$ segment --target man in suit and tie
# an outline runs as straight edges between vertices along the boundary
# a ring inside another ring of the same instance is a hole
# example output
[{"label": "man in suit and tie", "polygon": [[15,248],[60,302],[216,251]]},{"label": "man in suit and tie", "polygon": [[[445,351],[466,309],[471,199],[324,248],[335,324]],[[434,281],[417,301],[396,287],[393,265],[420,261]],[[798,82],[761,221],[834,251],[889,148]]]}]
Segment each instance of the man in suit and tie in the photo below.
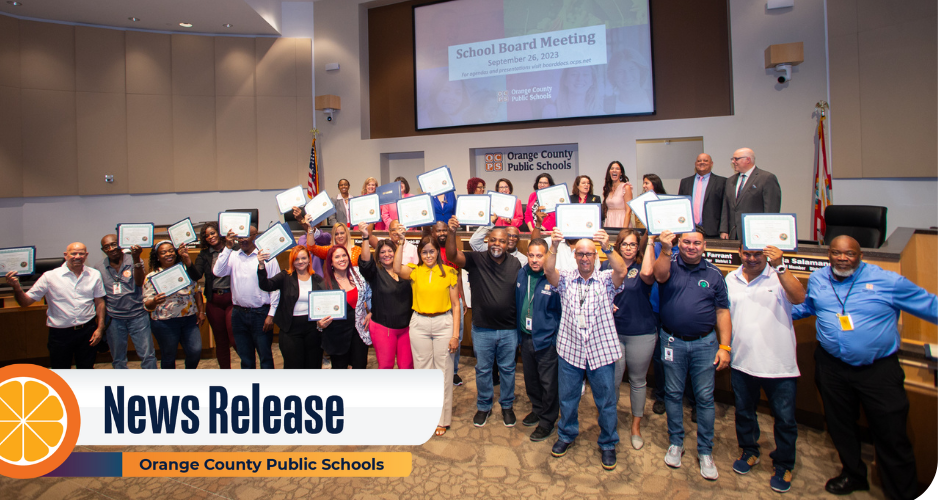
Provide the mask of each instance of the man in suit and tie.
[{"label": "man in suit and tie", "polygon": [[741,238],[742,232],[741,215],[745,213],[779,213],[781,202],[781,190],[776,176],[755,166],[755,153],[750,148],[743,148],[735,151],[731,160],[734,169],[737,173],[727,179],[725,184],[724,207],[721,218],[720,233],[720,238],[737,240]]},{"label": "man in suit and tie", "polygon": [[703,227],[706,237],[713,238],[719,237],[722,212],[723,213],[726,178],[715,174],[711,173],[713,162],[710,154],[702,153],[696,157],[695,168],[696,174],[682,179],[680,184],[679,195],[692,197],[692,205],[695,225]]}]

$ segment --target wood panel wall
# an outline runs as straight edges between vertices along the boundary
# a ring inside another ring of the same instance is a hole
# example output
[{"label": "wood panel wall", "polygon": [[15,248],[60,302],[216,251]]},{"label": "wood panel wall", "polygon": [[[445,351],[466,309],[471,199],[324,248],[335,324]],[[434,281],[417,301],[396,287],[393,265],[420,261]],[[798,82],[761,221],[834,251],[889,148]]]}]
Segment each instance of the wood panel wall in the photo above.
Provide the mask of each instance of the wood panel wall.
[{"label": "wood panel wall", "polygon": [[[35,22],[0,16],[0,177],[0,197],[47,196],[272,189],[288,188],[304,178],[308,161],[312,123],[312,52],[311,39],[223,37],[160,34]],[[114,183],[105,183],[105,175],[114,175]]]}]

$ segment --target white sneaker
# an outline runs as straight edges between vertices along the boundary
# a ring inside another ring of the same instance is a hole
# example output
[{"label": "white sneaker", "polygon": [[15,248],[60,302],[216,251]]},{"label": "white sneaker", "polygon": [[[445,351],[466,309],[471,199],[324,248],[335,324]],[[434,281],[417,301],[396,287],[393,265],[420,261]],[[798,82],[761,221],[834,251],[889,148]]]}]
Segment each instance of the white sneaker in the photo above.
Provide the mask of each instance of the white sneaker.
[{"label": "white sneaker", "polygon": [[705,479],[711,480],[715,480],[719,478],[718,472],[713,460],[712,455],[699,455],[700,470],[701,474]]},{"label": "white sneaker", "polygon": [[673,468],[677,468],[681,467],[681,459],[684,452],[684,446],[670,445],[667,451],[666,455],[664,459],[666,465]]}]

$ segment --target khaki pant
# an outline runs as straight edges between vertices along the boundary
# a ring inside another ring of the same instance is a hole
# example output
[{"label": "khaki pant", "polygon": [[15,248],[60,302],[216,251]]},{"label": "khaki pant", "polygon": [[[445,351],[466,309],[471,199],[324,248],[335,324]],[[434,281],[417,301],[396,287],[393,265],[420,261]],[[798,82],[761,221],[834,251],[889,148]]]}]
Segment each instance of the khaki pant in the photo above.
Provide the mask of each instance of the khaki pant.
[{"label": "khaki pant", "polygon": [[414,369],[437,369],[442,371],[444,398],[442,412],[438,426],[450,427],[451,422],[453,391],[452,375],[453,371],[453,354],[449,352],[449,342],[453,335],[453,318],[452,313],[429,317],[414,313],[410,323],[410,338]]}]

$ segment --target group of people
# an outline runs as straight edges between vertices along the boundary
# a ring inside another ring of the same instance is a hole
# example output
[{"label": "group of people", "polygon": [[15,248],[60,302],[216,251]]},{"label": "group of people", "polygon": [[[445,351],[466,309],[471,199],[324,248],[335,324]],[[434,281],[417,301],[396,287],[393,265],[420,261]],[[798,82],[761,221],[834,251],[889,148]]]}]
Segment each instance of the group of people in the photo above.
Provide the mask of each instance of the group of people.
[{"label": "group of people", "polygon": [[[738,173],[727,180],[709,172],[713,162],[706,154],[697,157],[696,174],[680,186],[692,194],[696,230],[650,236],[637,229],[621,229],[614,240],[601,228],[591,239],[566,239],[540,209],[524,215],[533,230],[525,253],[519,250],[521,215],[477,228],[464,251],[452,192],[435,199],[441,216],[415,246],[404,238],[404,227],[393,217],[387,221],[388,238],[379,240],[372,225],[363,225],[361,247],[354,244],[340,198],[330,242],[321,244],[322,233],[314,227],[289,253],[287,270],[254,245],[258,229],[252,225],[248,236],[222,235],[214,221],[201,227],[201,251],[193,264],[186,246],[164,241],[153,246],[146,269],[138,246],[125,253],[112,233],[101,239],[104,261],[85,267],[88,251],[81,242],[67,246],[64,266],[44,274],[24,293],[14,273],[6,276],[21,307],[45,298],[48,304],[49,348],[52,368],[93,368],[97,344],[106,336],[116,368],[126,368],[127,340],[131,338],[143,368],[157,368],[150,333],[159,344],[161,369],[174,369],[177,346],[183,347],[186,368],[197,368],[202,347],[199,328],[206,319],[212,328],[220,368],[230,368],[229,346],[235,346],[243,368],[273,368],[272,329],[277,324],[284,368],[320,369],[327,354],[334,369],[365,369],[371,345],[381,369],[438,369],[444,373],[444,402],[435,435],[443,436],[452,424],[453,387],[463,384],[457,370],[469,289],[477,397],[473,426],[484,427],[493,414],[496,384],[503,425],[514,427],[516,356],[520,349],[525,389],[532,408],[521,423],[534,428],[529,439],[542,442],[557,432],[551,455],[562,458],[579,435],[578,408],[587,380],[598,412],[600,461],[606,471],[617,467],[619,385],[628,373],[631,447],[641,450],[648,367],[653,364],[659,399],[652,411],[667,414],[669,446],[663,461],[671,468],[681,467],[684,450],[683,398],[688,395],[696,412],[698,469],[704,478],[715,481],[719,475],[713,459],[715,374],[729,368],[736,405],[735,424],[741,454],[731,468],[746,475],[761,461],[756,406],[764,389],[774,417],[773,490],[784,493],[790,489],[796,454],[795,394],[798,370],[793,319],[817,316],[816,378],[830,433],[844,466],[841,474],[827,482],[826,490],[837,495],[868,488],[855,422],[862,405],[874,437],[885,493],[892,498],[913,498],[917,491],[916,468],[905,426],[909,408],[897,355],[899,310],[938,323],[938,298],[903,277],[863,261],[859,243],[846,235],[829,242],[830,266],[811,273],[807,290],[784,266],[781,251],[771,246],[759,251],[739,249],[742,266],[726,275],[703,257],[708,235],[738,239],[738,213],[760,203],[763,211],[777,210],[780,197],[774,175],[756,168],[751,150],[738,150],[732,160]],[[620,165],[610,165],[602,202],[593,194],[588,176],[575,182],[579,202],[604,203],[607,220],[629,214],[607,194],[630,189]],[[346,297],[345,317],[309,321],[307,294],[315,290],[342,290]],[[193,284],[168,296],[157,292],[148,278],[181,262]],[[662,190],[660,178],[645,176],[643,189]],[[467,187],[471,193],[484,189],[484,180],[473,178]],[[496,189],[511,192],[511,183],[500,179]],[[362,190],[374,190],[378,181],[369,179]],[[340,197],[347,196],[348,181],[341,181]]]}]

